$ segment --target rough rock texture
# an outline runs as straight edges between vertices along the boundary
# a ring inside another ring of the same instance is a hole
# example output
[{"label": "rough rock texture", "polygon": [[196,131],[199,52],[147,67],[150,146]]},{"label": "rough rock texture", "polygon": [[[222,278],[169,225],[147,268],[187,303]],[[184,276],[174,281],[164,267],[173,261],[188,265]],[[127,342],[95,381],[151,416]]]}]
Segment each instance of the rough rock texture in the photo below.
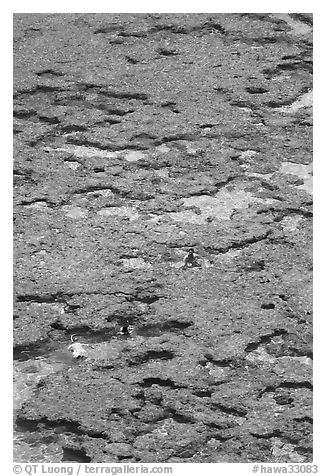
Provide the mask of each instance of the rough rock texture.
[{"label": "rough rock texture", "polygon": [[[14,24],[14,135],[15,305],[14,321],[17,461],[143,462],[308,462],[312,460],[312,20],[311,14],[16,14]],[[80,336],[87,357],[74,360],[68,349],[70,333]],[[128,321],[135,328],[130,337],[118,336],[118,329]],[[183,266],[190,247],[196,251],[196,266]]]}]

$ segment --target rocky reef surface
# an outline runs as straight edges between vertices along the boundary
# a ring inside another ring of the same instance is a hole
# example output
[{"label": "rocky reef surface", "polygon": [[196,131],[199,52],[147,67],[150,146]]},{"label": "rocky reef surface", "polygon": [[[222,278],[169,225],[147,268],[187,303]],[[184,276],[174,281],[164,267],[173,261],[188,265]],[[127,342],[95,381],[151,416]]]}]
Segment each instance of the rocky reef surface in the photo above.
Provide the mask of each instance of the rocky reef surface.
[{"label": "rocky reef surface", "polygon": [[[310,462],[312,457],[312,17],[308,14],[14,14],[14,174],[15,300],[14,319],[15,459],[21,461],[52,462]],[[68,348],[71,334],[77,334],[86,356],[75,360]],[[118,330],[128,322],[133,328],[132,335],[119,335]],[[194,250],[195,261],[187,263],[189,248]]]}]

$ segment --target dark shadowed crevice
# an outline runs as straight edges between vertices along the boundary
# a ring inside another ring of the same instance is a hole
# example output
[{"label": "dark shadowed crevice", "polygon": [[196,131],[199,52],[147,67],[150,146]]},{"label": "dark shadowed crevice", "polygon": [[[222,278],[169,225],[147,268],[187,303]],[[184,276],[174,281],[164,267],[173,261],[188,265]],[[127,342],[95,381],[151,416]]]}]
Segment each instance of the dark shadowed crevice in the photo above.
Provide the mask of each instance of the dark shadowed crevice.
[{"label": "dark shadowed crevice", "polygon": [[313,384],[307,381],[299,382],[288,382],[286,381],[277,386],[279,387],[277,388],[286,388],[299,389],[304,388],[308,389],[312,391],[313,389]]},{"label": "dark shadowed crevice", "polygon": [[241,410],[237,408],[234,408],[230,406],[225,405],[221,403],[215,403],[215,402],[210,405],[213,407],[213,408],[227,414],[232,415],[236,417],[243,417],[247,414],[247,410]]},{"label": "dark shadowed crevice", "polygon": [[75,449],[63,446],[63,456],[61,462],[64,463],[88,463],[92,461],[90,457],[88,456],[87,455],[85,451],[81,449]]},{"label": "dark shadowed crevice", "polygon": [[166,379],[156,378],[152,377],[154,378],[145,378],[140,384],[140,386],[145,387],[150,387],[153,385],[158,385],[164,387],[168,387],[176,389],[179,388],[185,388],[187,387],[175,384],[175,382],[170,379]]}]

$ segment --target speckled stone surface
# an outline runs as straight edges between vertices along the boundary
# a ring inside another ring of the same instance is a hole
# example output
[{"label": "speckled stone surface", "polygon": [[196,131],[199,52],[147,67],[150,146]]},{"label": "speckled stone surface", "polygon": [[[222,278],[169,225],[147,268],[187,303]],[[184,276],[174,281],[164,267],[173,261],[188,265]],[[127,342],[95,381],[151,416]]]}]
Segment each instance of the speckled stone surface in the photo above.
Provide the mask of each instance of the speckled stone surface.
[{"label": "speckled stone surface", "polygon": [[[312,14],[65,14],[14,14],[14,177],[15,303],[14,316],[16,431],[15,457],[17,461],[71,462],[312,462]],[[78,335],[86,354],[75,360],[69,349],[71,333]],[[127,321],[134,327],[131,336],[120,336],[118,330]],[[189,248],[195,249],[196,266],[184,265]]]}]

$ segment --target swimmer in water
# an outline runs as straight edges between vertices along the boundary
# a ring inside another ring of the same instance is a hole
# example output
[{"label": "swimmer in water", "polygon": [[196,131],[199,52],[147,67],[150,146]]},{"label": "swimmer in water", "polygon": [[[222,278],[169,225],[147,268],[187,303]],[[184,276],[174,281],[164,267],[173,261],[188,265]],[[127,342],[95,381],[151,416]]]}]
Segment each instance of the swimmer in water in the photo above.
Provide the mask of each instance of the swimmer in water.
[{"label": "swimmer in water", "polygon": [[200,265],[197,261],[195,255],[194,249],[192,248],[190,248],[187,255],[184,260],[184,267],[200,267]]},{"label": "swimmer in water", "polygon": [[133,327],[129,325],[129,321],[127,319],[126,324],[122,325],[119,331],[119,334],[121,335],[130,336],[133,331]]}]

